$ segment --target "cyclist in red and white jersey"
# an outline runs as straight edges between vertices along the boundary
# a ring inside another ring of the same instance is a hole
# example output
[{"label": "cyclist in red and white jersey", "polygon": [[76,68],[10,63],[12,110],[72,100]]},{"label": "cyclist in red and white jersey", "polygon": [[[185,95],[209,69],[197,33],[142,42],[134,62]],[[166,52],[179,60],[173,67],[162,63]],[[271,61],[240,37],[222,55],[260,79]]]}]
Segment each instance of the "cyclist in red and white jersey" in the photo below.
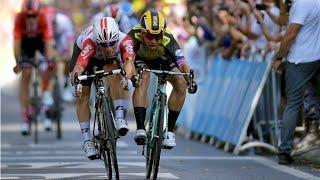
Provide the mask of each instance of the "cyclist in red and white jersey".
[{"label": "cyclist in red and white jersey", "polygon": [[[113,18],[107,17],[103,17],[94,22],[93,25],[85,29],[80,35],[75,42],[70,65],[71,75],[71,80],[74,80],[76,74],[80,75],[86,72],[92,73],[94,66],[108,71],[119,68],[123,61],[131,62],[135,58],[135,54],[133,51],[133,42],[131,38],[125,34],[119,31],[118,25]],[[81,83],[83,84],[81,97],[78,97],[76,101],[76,109],[79,122],[84,141],[84,148],[86,155],[89,159],[96,157],[97,151],[92,140],[90,132],[90,117],[91,115],[89,107],[89,100],[92,81],[86,81]],[[126,99],[124,90],[121,83],[122,78],[120,75],[107,77],[108,82],[109,80],[111,98],[112,98],[115,109],[115,125],[120,135],[124,136],[128,130],[125,115],[128,104]]]},{"label": "cyclist in red and white jersey", "polygon": [[[45,55],[46,58],[50,60],[54,57],[54,50],[52,46],[53,42],[53,29],[45,15],[45,14],[40,11],[40,0],[25,0],[22,4],[22,8],[21,12],[17,13],[15,17],[14,24],[14,53],[16,61],[16,66],[14,69],[15,73],[22,72],[20,84],[20,89],[19,93],[22,111],[22,120],[21,133],[24,135],[28,135],[30,131],[28,123],[28,118],[32,110],[30,104],[29,89],[29,85],[31,78],[32,66],[30,61],[29,63],[26,61],[35,57],[36,50]],[[48,71],[46,74],[42,76],[42,88],[44,97],[48,93],[48,89],[50,76]],[[46,127],[46,122],[44,124]]]}]

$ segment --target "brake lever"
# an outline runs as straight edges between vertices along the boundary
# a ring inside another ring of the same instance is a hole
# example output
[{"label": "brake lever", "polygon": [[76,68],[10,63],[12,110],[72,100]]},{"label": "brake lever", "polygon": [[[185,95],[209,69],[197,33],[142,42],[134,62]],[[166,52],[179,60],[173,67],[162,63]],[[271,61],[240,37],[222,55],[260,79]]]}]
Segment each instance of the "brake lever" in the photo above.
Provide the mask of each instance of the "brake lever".
[{"label": "brake lever", "polygon": [[191,94],[193,94],[197,92],[197,85],[194,80],[194,73],[192,69],[190,71],[189,79],[189,83],[188,92]]}]

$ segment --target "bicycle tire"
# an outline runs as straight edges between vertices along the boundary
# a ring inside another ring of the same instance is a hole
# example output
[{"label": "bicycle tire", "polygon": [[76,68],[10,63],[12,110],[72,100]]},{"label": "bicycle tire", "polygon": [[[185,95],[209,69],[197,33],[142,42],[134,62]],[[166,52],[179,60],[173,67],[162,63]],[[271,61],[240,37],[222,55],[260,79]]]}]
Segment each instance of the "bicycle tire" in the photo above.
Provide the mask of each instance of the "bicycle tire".
[{"label": "bicycle tire", "polygon": [[39,140],[39,135],[38,137],[39,131],[38,126],[39,122],[38,117],[39,119],[40,107],[41,109],[40,104],[40,98],[38,96],[37,92],[35,91],[34,97],[33,97],[31,101],[32,101],[32,112],[33,110],[30,121],[31,125],[31,127],[33,130],[34,137],[33,137],[35,145],[36,144],[38,144]]},{"label": "bicycle tire", "polygon": [[153,117],[154,113],[153,111],[157,110],[155,106],[157,105],[154,103],[153,102],[153,107],[150,109],[152,109],[150,119],[148,125],[147,139],[146,146],[146,179],[149,179],[151,175],[153,166],[153,162],[154,152],[152,148],[151,147],[151,137],[153,122]]},{"label": "bicycle tire", "polygon": [[56,125],[56,137],[58,140],[62,139],[61,119],[61,113],[62,109],[61,104],[62,103],[60,89],[58,79],[59,78],[55,77],[54,89],[53,90],[54,105],[53,109],[54,107],[53,113],[54,111],[54,117],[53,115]]},{"label": "bicycle tire", "polygon": [[115,172],[115,178],[118,180],[119,178],[119,172],[117,156],[116,149],[116,141],[117,137],[115,131],[116,133],[115,125],[114,127],[114,122],[111,110],[111,105],[109,99],[105,96],[104,95],[103,102],[105,110],[105,117],[106,123],[105,123],[107,127],[106,129],[107,131],[107,136],[109,141],[109,147],[106,151],[110,153],[112,164],[109,164],[109,166],[112,165]]},{"label": "bicycle tire", "polygon": [[159,168],[161,151],[163,136],[163,127],[165,111],[166,95],[167,94],[161,93],[160,98],[160,111],[157,128],[157,133],[158,137],[155,149],[153,161],[154,165],[153,166],[153,178],[154,180],[157,179],[158,173]]},{"label": "bicycle tire", "polygon": [[108,179],[112,179],[112,166],[108,166],[111,164],[111,159],[109,151],[108,153],[107,140],[106,142],[107,136],[107,131],[105,123],[105,114],[104,104],[101,104],[101,100],[99,98],[95,106],[96,107],[95,116],[95,122],[97,122],[98,126],[98,136],[94,136],[96,140],[97,138],[96,142],[98,146],[100,158],[104,163],[105,168],[108,176]]},{"label": "bicycle tire", "polygon": [[38,144],[39,140],[38,135],[38,116],[34,114],[32,118],[33,125],[34,127],[33,126],[34,132],[34,143],[37,144]]},{"label": "bicycle tire", "polygon": [[108,173],[108,179],[112,179],[112,166],[110,166],[108,165],[112,163],[111,161],[110,152],[106,149],[108,148],[104,146],[106,145],[102,145],[100,148],[100,151],[102,159],[104,162],[105,167]]}]

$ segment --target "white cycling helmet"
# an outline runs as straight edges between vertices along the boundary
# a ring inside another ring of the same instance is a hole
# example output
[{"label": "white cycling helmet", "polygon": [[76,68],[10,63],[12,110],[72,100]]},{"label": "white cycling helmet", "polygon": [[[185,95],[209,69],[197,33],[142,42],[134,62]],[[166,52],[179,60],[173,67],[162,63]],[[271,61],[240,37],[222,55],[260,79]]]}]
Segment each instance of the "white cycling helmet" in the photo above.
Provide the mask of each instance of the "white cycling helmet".
[{"label": "white cycling helmet", "polygon": [[111,46],[115,44],[119,39],[119,29],[118,25],[114,19],[110,17],[102,17],[93,23],[93,33],[98,44],[103,45],[107,45],[105,46],[111,45]]}]

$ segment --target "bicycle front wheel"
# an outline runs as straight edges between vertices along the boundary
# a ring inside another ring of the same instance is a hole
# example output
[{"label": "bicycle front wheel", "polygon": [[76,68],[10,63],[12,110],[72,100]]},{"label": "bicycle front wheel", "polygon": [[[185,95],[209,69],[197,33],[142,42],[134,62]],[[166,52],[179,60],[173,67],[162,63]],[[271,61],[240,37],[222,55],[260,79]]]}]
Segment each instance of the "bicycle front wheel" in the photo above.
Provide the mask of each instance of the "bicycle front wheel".
[{"label": "bicycle front wheel", "polygon": [[161,149],[163,137],[163,127],[165,111],[166,95],[167,94],[161,93],[160,102],[160,112],[159,116],[158,125],[157,134],[159,138],[157,140],[155,152],[154,157],[153,179],[157,179],[158,172],[160,161]]},{"label": "bicycle front wheel", "polygon": [[38,131],[39,133],[38,126],[40,110],[41,106],[40,105],[40,99],[36,93],[32,99],[31,98],[32,110],[32,114],[29,120],[30,120],[30,126],[32,130],[33,128],[34,138],[34,143],[37,144],[38,144],[39,140]]},{"label": "bicycle front wheel", "polygon": [[108,141],[107,146],[108,144],[107,151],[107,152],[110,158],[111,156],[111,162],[113,163],[109,163],[109,167],[110,166],[112,165],[115,173],[115,178],[118,180],[119,178],[119,173],[117,157],[116,148],[116,143],[117,139],[116,130],[114,123],[114,120],[112,114],[111,108],[111,104],[108,98],[104,96],[103,101],[105,112],[105,125],[107,132]]},{"label": "bicycle front wheel", "polygon": [[158,118],[158,122],[152,122],[152,124],[155,123],[157,130],[156,128],[155,135],[156,139],[155,142],[149,142],[147,149],[147,174],[146,178],[149,179],[151,175],[151,171],[153,175],[153,179],[157,179],[160,161],[161,150],[163,137],[163,127],[165,111],[166,95],[167,94],[161,93],[160,100],[159,114]]}]

